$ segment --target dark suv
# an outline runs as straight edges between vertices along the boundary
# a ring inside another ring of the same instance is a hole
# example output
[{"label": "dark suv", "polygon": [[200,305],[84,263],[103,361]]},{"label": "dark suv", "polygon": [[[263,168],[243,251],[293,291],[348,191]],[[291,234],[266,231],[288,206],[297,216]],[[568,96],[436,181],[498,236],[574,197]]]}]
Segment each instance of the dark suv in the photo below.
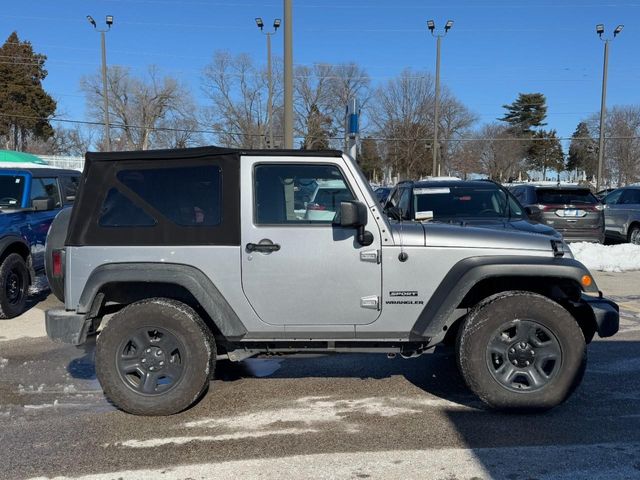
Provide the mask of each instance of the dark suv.
[{"label": "dark suv", "polygon": [[484,180],[467,181],[455,180],[428,180],[424,181],[402,181],[391,191],[384,210],[391,219],[402,220],[457,224],[465,226],[541,234],[557,238],[562,238],[559,233],[549,226],[530,220],[517,200],[504,188],[495,182]]},{"label": "dark suv", "polygon": [[582,241],[604,243],[604,207],[588,188],[577,186],[553,185],[520,184],[507,186],[525,208],[530,218],[553,227],[562,234],[566,241],[571,242]]}]

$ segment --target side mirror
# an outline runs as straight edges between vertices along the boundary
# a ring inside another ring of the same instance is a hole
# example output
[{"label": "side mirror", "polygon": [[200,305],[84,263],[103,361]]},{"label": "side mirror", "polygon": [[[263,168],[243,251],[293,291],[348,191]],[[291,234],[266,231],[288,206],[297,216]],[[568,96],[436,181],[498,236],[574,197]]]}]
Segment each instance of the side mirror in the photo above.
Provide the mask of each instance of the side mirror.
[{"label": "side mirror", "polygon": [[35,211],[44,211],[53,210],[55,206],[53,198],[47,197],[49,198],[40,198],[32,200],[32,206]]},{"label": "side mirror", "polygon": [[367,221],[367,211],[366,207],[363,203],[356,201],[350,201],[348,202],[341,202],[340,207],[340,226],[347,228],[352,227],[357,228],[366,225]]},{"label": "side mirror", "polygon": [[541,213],[542,212],[540,208],[534,205],[529,206],[525,207],[525,211],[529,217],[538,217]]},{"label": "side mirror", "polygon": [[370,232],[365,230],[365,226],[367,222],[367,208],[362,202],[356,201],[340,202],[340,220],[339,225],[344,228],[357,228],[357,240],[360,245],[365,246],[371,245],[374,240],[373,234]]}]

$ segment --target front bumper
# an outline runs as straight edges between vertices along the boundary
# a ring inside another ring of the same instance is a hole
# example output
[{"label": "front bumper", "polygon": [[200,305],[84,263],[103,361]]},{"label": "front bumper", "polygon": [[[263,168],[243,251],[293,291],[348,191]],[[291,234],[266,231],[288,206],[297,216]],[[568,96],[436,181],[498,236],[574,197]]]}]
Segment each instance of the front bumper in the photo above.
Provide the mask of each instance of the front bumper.
[{"label": "front bumper", "polygon": [[594,317],[597,332],[600,337],[610,337],[619,331],[619,306],[614,302],[601,296],[595,297],[583,294],[582,296],[582,300],[590,309]]},{"label": "front bumper", "polygon": [[87,318],[85,314],[79,314],[73,311],[61,310],[46,310],[45,315],[46,332],[49,338],[53,340],[74,345],[80,345],[85,343],[87,336],[92,324],[92,320]]}]

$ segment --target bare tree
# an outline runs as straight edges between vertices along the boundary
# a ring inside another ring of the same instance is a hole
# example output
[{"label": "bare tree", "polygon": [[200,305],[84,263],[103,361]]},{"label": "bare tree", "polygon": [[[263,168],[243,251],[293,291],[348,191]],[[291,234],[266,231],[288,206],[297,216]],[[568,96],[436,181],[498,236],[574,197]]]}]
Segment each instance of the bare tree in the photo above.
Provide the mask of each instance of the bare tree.
[{"label": "bare tree", "polygon": [[432,137],[433,87],[434,83],[431,74],[424,72],[415,72],[407,68],[400,75],[381,86],[375,92],[368,113],[371,122],[380,137],[385,139],[381,149],[385,160],[397,175],[408,178],[427,173],[428,169],[427,161],[431,146],[427,139]]},{"label": "bare tree", "polygon": [[[473,113],[463,104],[453,96],[451,92],[445,87],[442,91],[440,112],[439,119],[440,156],[443,172],[454,173],[453,163],[459,154],[468,154],[469,150],[459,152],[464,143],[455,141],[470,133],[471,126],[477,122],[478,117]],[[463,166],[458,162],[458,167],[463,167],[463,172],[471,165]]]},{"label": "bare tree", "polygon": [[[634,105],[615,106],[608,111],[605,124],[605,148],[603,176],[608,180],[607,184],[614,183],[618,185],[623,185],[636,182],[640,179],[640,106]],[[589,118],[587,122],[590,131],[594,133],[596,139],[599,135],[599,113]]]},{"label": "bare tree", "polygon": [[[188,90],[174,78],[169,76],[161,77],[158,68],[150,66],[144,78],[134,77],[128,68],[117,66],[109,68],[108,77],[109,112],[113,123],[113,129],[118,129],[121,133],[113,135],[115,148],[138,149],[145,150],[152,147],[153,136],[160,123],[173,119],[177,120],[188,116],[182,106],[192,101]],[[85,91],[89,111],[92,118],[99,122],[103,117],[102,87],[100,76],[96,74],[82,79],[81,88]]]},{"label": "bare tree", "polygon": [[37,139],[29,145],[29,151],[34,154],[49,155],[72,156],[83,156],[90,149],[93,142],[94,132],[88,128],[81,128],[78,124],[75,127],[69,128],[58,126],[54,128],[53,136],[46,140]]},{"label": "bare tree", "polygon": [[[241,54],[234,57],[227,52],[219,51],[214,54],[212,62],[205,67],[203,74],[203,91],[212,104],[205,110],[205,121],[216,130],[219,143],[226,146],[245,148],[266,148],[268,117],[268,85],[266,71],[255,66],[249,55]],[[274,105],[277,105],[280,90],[277,71],[279,69],[278,62],[274,62],[276,71],[273,76],[275,84]],[[276,112],[272,121],[275,136],[281,137],[277,129]]]},{"label": "bare tree", "polygon": [[478,134],[479,139],[476,146],[483,172],[489,176],[489,178],[500,181],[506,181],[511,178],[516,178],[519,173],[526,170],[525,159],[527,147],[508,127],[495,123],[491,123],[484,126]]}]

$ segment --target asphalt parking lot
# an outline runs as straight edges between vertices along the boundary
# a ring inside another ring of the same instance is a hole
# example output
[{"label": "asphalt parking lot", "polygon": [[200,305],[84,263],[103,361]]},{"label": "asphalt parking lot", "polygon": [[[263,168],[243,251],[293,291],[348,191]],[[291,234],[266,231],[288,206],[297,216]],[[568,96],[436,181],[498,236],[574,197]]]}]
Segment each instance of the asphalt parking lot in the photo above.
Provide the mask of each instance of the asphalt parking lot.
[{"label": "asphalt parking lot", "polygon": [[354,355],[253,359],[237,364],[221,364],[209,391],[193,409],[170,417],[136,417],[118,411],[106,401],[95,377],[92,344],[79,348],[54,343],[44,337],[43,310],[58,302],[49,295],[34,296],[34,305],[23,317],[0,323],[0,478],[169,478],[404,478],[463,479],[640,478],[640,272],[596,274],[599,287],[622,306],[621,333],[610,339],[597,339],[589,346],[589,366],[582,385],[566,404],[542,415],[508,415],[487,411],[464,387],[449,354],[433,354],[410,360],[388,359],[383,355]]}]

